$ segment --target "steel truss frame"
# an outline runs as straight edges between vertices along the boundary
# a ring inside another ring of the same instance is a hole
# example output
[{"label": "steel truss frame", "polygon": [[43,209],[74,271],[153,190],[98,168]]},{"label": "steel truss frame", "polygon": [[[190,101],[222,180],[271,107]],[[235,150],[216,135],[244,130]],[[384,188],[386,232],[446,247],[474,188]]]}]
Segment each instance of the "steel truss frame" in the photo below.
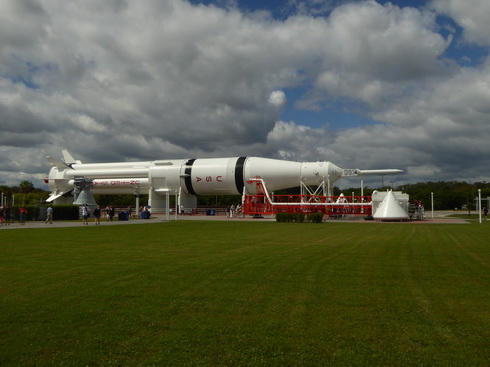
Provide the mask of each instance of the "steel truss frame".
[{"label": "steel truss frame", "polygon": [[[301,195],[270,195],[262,178],[255,178],[247,181],[248,184],[255,184],[255,194],[251,195],[243,194],[242,201],[243,213],[253,215],[273,215],[279,213],[298,213],[309,214],[321,212],[330,217],[335,217],[347,215],[364,216],[372,216],[372,205],[370,196],[333,196],[319,195],[320,190],[326,191],[323,184],[313,191],[301,182]],[[307,194],[302,193],[306,190]]]}]

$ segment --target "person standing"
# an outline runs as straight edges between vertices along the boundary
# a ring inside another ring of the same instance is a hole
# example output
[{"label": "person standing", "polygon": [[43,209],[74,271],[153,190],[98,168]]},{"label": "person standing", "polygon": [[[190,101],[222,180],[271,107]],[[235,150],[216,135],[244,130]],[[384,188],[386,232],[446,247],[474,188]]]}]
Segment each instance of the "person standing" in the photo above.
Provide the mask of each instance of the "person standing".
[{"label": "person standing", "polygon": [[11,218],[11,208],[9,204],[5,207],[4,212],[4,216],[6,224],[6,225],[10,226]]},{"label": "person standing", "polygon": [[84,225],[88,225],[88,219],[90,211],[89,212],[89,208],[86,203],[82,207],[82,220],[83,220],[82,224]]},{"label": "person standing", "polygon": [[100,225],[100,221],[101,213],[100,207],[101,206],[97,205],[93,212],[95,220],[95,225]]},{"label": "person standing", "polygon": [[53,208],[50,206],[49,205],[47,209],[46,213],[47,211],[47,215],[46,224],[48,223],[48,220],[50,224],[54,224],[52,223],[53,219]]},{"label": "person standing", "polygon": [[20,211],[19,220],[21,225],[25,225],[27,211],[23,205],[20,209]]}]

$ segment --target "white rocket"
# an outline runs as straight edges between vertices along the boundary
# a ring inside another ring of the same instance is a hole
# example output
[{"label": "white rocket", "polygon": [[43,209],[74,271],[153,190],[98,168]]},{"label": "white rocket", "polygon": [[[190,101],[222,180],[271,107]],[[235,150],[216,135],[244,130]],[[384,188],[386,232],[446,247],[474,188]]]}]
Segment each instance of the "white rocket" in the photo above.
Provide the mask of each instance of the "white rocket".
[{"label": "white rocket", "polygon": [[262,178],[270,191],[301,186],[323,186],[330,193],[331,185],[340,178],[376,174],[382,175],[400,173],[404,171],[397,169],[369,170],[343,169],[330,162],[296,162],[256,157],[206,158],[146,161],[142,162],[99,163],[85,164],[76,159],[67,151],[63,150],[63,161],[47,156],[52,167],[46,180],[52,193],[47,202],[66,203],[74,202],[71,194],[74,188],[76,178],[92,179],[92,194],[149,194],[149,205],[155,211],[164,210],[167,193],[178,195],[179,205],[183,205],[187,208],[195,208],[197,204],[196,195],[232,195],[253,194],[256,186],[252,184],[247,184],[247,180],[257,177]]}]

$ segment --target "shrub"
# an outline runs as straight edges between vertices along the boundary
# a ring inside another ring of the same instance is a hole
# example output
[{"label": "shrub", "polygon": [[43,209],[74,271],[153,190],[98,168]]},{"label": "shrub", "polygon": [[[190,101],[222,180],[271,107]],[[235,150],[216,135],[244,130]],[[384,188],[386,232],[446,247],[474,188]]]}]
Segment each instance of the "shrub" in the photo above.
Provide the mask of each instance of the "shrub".
[{"label": "shrub", "polygon": [[[37,205],[26,205],[23,207],[27,210],[26,216],[26,220],[37,220],[40,212],[40,207]],[[20,210],[21,206],[20,206],[15,205],[11,210],[12,219],[16,221],[20,220]]]},{"label": "shrub", "polygon": [[302,223],[306,221],[316,223],[321,223],[323,219],[323,213],[320,213],[310,214],[306,216],[302,213],[277,213],[276,216],[276,221],[279,222],[291,222]]},{"label": "shrub", "polygon": [[290,221],[288,219],[288,214],[286,213],[277,213],[276,216],[276,221],[279,222],[286,222]]},{"label": "shrub", "polygon": [[302,213],[297,213],[293,214],[294,217],[293,218],[294,222],[303,223],[305,220],[305,215]]},{"label": "shrub", "polygon": [[[79,206],[75,205],[67,204],[61,205],[52,205],[53,211],[53,220],[79,220]],[[42,206],[38,208],[40,211],[38,220],[45,220],[47,216],[46,211],[48,206]]]},{"label": "shrub", "polygon": [[53,206],[53,219],[56,220],[78,220],[79,218],[79,206],[75,205],[57,205]]},{"label": "shrub", "polygon": [[323,213],[315,213],[313,214],[309,214],[307,218],[307,220],[313,223],[322,223],[323,219]]}]

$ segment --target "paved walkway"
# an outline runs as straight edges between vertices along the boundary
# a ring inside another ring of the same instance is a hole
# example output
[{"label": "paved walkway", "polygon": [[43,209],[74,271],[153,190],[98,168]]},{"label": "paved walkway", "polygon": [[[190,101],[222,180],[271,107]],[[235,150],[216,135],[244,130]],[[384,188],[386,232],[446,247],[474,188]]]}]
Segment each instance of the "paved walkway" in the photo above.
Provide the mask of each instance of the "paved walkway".
[{"label": "paved walkway", "polygon": [[[53,224],[47,224],[43,221],[28,221],[24,226],[17,222],[7,225],[0,226],[0,231],[4,230],[13,229],[46,228],[54,228],[77,227],[82,226],[82,221],[54,221]],[[239,218],[229,218],[223,215],[214,216],[192,215],[187,215],[175,217],[175,215],[170,215],[170,221],[178,220],[186,220],[229,221],[249,221],[272,222],[276,220],[270,216],[263,218],[256,219],[251,217]],[[436,211],[433,219],[431,211],[427,213],[427,219],[423,221],[408,221],[403,223],[421,224],[426,223],[435,223],[462,224],[468,223],[467,220],[459,218],[449,218],[448,216],[455,213],[452,211]],[[149,219],[131,219],[127,221],[121,221],[115,220],[111,222],[101,220],[101,226],[126,225],[157,223],[163,223],[167,221],[167,216],[158,214]],[[336,223],[348,222],[351,223],[381,223],[376,221],[365,221],[361,218],[357,219],[351,220],[338,219],[327,220],[327,222]],[[95,226],[93,217],[89,222],[89,226]],[[393,223],[400,223],[398,222],[390,222]]]},{"label": "paved walkway", "polygon": [[[55,228],[76,227],[83,226],[81,219],[80,221],[55,221],[51,224],[47,223],[47,224],[43,221],[27,221],[25,225],[21,225],[18,221],[9,225],[0,226],[0,231],[4,230],[13,229],[45,228]],[[149,220],[135,219],[128,221],[122,221],[114,220],[113,222],[101,221],[101,226],[106,226],[134,224],[143,224],[160,222],[163,220],[155,218]],[[92,218],[89,222],[89,226],[95,226],[94,220]]]},{"label": "paved walkway", "polygon": [[[47,224],[43,221],[27,221],[25,225],[22,225],[18,222],[11,223],[10,225],[6,225],[0,226],[0,230],[15,229],[42,228],[55,228],[76,227],[83,226],[82,221],[55,221],[51,224],[47,223]],[[170,221],[191,220],[225,221],[275,221],[275,218],[265,218],[255,219],[250,217],[242,218],[230,218],[224,215],[215,216],[193,215],[176,216],[172,215],[169,217]],[[167,222],[167,217],[161,214],[157,214],[148,219],[131,219],[127,221],[120,221],[115,218],[112,222],[104,219],[101,220],[101,226],[127,225],[157,223],[163,223]],[[92,217],[89,221],[89,226],[96,226],[93,218]]]}]

